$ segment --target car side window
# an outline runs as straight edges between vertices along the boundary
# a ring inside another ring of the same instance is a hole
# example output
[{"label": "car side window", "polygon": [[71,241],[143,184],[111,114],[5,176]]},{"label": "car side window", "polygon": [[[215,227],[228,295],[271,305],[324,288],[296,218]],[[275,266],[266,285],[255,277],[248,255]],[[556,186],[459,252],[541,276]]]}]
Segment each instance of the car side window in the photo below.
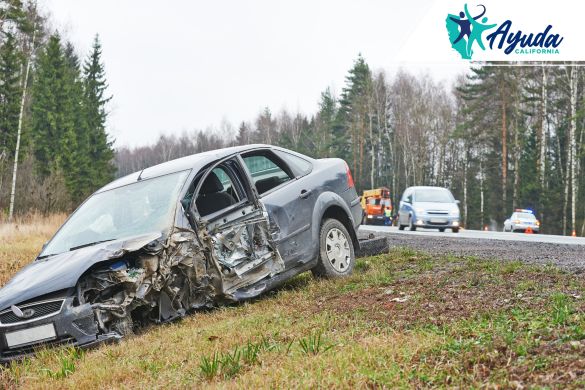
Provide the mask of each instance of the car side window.
[{"label": "car side window", "polygon": [[263,151],[260,153],[249,153],[242,156],[245,164],[252,178],[254,184],[259,194],[263,194],[280,185],[293,179],[294,177],[289,167],[270,153]]},{"label": "car side window", "polygon": [[237,180],[233,171],[229,169],[227,165],[219,165],[210,172],[203,183],[196,197],[195,204],[198,212],[201,217],[213,214],[230,207],[240,202],[246,198],[244,192],[238,187]]},{"label": "car side window", "polygon": [[275,150],[275,153],[286,162],[296,177],[300,177],[305,175],[311,172],[312,168],[312,164],[308,161],[302,158],[287,152],[282,151],[278,150]]}]

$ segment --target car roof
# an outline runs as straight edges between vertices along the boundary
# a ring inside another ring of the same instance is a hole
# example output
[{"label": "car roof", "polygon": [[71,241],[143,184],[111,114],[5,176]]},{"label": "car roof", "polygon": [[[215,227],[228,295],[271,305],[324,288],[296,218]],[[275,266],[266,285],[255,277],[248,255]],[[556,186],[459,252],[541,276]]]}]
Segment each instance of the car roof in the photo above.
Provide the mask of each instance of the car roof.
[{"label": "car roof", "polygon": [[530,215],[535,217],[534,213],[526,211],[515,211],[511,214],[514,215],[522,214],[525,215]]},{"label": "car roof", "polygon": [[136,182],[140,179],[141,180],[178,172],[190,169],[194,169],[198,170],[210,163],[214,161],[231,155],[249,150],[260,148],[272,148],[282,150],[287,150],[280,148],[276,148],[271,145],[259,144],[252,144],[250,145],[236,146],[199,153],[176,159],[146,168],[140,171],[135,172],[113,181],[101,188],[96,193],[107,191],[116,188]]},{"label": "car roof", "polygon": [[413,190],[426,189],[440,189],[449,191],[448,189],[444,187],[432,186],[415,186],[407,188]]}]

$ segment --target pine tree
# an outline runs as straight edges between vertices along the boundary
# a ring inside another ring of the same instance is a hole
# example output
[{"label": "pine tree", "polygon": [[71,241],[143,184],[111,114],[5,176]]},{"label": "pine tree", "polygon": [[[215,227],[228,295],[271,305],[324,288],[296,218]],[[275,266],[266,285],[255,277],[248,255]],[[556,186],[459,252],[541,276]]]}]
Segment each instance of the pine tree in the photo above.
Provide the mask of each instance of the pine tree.
[{"label": "pine tree", "polygon": [[75,112],[76,106],[75,88],[70,67],[62,46],[60,36],[56,33],[49,38],[46,46],[39,56],[33,88],[32,123],[32,131],[34,143],[33,148],[37,163],[37,170],[42,177],[46,177],[53,172],[62,171],[65,177],[65,182],[71,194],[75,194],[78,188],[79,174],[79,154],[77,143]]},{"label": "pine tree", "polygon": [[321,99],[319,103],[319,110],[316,116],[312,127],[314,132],[314,145],[313,154],[317,157],[326,157],[330,156],[333,142],[332,134],[335,128],[335,119],[337,112],[337,102],[329,87],[323,92],[321,94]]},{"label": "pine tree", "polygon": [[246,122],[242,121],[240,124],[238,131],[238,135],[236,137],[236,144],[239,145],[246,145],[251,143],[250,136],[251,138],[251,131],[249,126]]},{"label": "pine tree", "polygon": [[16,45],[16,40],[12,34],[8,34],[3,44],[0,48],[0,173],[2,170],[3,162],[9,160],[14,153],[14,151],[20,106],[21,89],[20,84],[20,78],[22,62],[21,56]]},{"label": "pine tree", "polygon": [[78,173],[76,180],[76,185],[71,194],[72,198],[76,201],[81,201],[91,193],[96,188],[92,185],[93,177],[93,163],[90,153],[90,142],[87,122],[83,80],[82,81],[79,59],[72,44],[69,41],[65,46],[64,51],[64,55],[66,70],[66,82],[70,90],[70,102],[72,109],[71,115],[75,132],[76,156],[76,169]]},{"label": "pine tree", "polygon": [[113,164],[114,152],[112,146],[114,141],[108,140],[106,129],[106,123],[107,117],[106,104],[111,100],[111,96],[106,95],[107,85],[104,66],[101,59],[102,50],[98,35],[95,36],[92,51],[83,65],[85,117],[87,128],[87,137],[89,144],[89,156],[93,170],[91,172],[92,184],[95,189],[107,183],[113,178],[115,171]]},{"label": "pine tree", "polygon": [[372,81],[371,72],[368,65],[360,54],[346,77],[346,85],[343,89],[340,101],[340,107],[337,113],[336,124],[333,134],[333,148],[336,155],[345,158],[348,162],[357,178],[357,184],[359,189],[365,184],[364,175],[364,153],[367,141],[368,126],[371,118],[369,116],[370,112],[369,101],[371,93]]}]

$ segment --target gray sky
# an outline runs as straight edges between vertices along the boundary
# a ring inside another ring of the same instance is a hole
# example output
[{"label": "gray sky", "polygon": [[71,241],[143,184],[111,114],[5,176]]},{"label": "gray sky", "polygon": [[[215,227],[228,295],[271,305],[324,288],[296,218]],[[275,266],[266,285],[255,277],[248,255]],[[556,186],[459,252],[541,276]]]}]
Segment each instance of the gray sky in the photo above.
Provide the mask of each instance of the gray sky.
[{"label": "gray sky", "polygon": [[[176,0],[165,2],[146,0],[41,0],[40,5],[51,17],[55,27],[74,43],[82,56],[88,54],[94,34],[99,33],[103,47],[103,58],[113,99],[110,108],[109,131],[116,139],[116,145],[141,145],[155,141],[158,135],[219,126],[222,120],[227,120],[236,127],[241,120],[251,120],[267,105],[276,115],[283,108],[308,114],[315,112],[321,91],[330,85],[336,93],[341,90],[347,72],[360,51],[373,69],[384,69],[392,75],[401,67],[416,73],[427,71],[437,79],[449,82],[468,67],[462,62],[431,62],[415,48],[419,57],[407,57],[413,48],[413,37],[424,31],[425,16],[430,8],[438,6],[436,1],[406,1],[374,0],[346,1],[266,0],[200,1]],[[444,28],[439,20],[436,25]]]}]

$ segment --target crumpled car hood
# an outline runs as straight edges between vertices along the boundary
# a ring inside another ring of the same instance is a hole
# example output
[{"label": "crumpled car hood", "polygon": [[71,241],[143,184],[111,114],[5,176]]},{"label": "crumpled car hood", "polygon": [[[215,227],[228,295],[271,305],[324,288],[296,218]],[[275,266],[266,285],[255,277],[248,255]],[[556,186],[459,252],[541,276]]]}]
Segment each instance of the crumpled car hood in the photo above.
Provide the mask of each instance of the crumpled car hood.
[{"label": "crumpled car hood", "polygon": [[12,305],[43,295],[75,286],[81,275],[94,264],[104,261],[121,257],[124,253],[136,251],[153,241],[161,238],[161,232],[152,233],[99,244],[60,254],[41,260],[32,262],[15,275],[0,291],[0,311]]}]

